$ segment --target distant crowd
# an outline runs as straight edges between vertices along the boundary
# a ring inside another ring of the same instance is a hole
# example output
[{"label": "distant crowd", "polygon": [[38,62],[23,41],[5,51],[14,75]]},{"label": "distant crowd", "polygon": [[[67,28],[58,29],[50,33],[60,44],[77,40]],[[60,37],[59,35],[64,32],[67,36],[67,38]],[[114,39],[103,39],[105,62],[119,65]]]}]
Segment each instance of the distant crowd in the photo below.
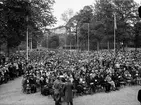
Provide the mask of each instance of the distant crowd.
[{"label": "distant crowd", "polygon": [[[19,76],[23,75],[22,85],[23,87],[23,92],[26,93],[34,93],[41,90],[41,94],[46,95],[52,95],[55,100],[59,100],[60,98],[56,98],[54,94],[56,93],[56,90],[61,98],[65,96],[65,92],[64,88],[65,84],[69,82],[72,84],[73,88],[72,90],[74,95],[78,95],[91,94],[95,93],[99,91],[103,91],[107,92],[114,91],[119,89],[123,86],[130,85],[141,85],[141,53],[136,51],[117,52],[116,57],[112,52],[105,50],[90,52],[77,51],[53,50],[35,50],[31,52],[30,52],[28,61],[26,61],[25,54],[26,53],[20,54],[21,53],[11,55],[8,61],[5,61],[5,59],[2,55],[1,59],[0,64],[1,62],[0,71],[0,84],[5,83]],[[56,87],[56,83],[58,84]]]}]

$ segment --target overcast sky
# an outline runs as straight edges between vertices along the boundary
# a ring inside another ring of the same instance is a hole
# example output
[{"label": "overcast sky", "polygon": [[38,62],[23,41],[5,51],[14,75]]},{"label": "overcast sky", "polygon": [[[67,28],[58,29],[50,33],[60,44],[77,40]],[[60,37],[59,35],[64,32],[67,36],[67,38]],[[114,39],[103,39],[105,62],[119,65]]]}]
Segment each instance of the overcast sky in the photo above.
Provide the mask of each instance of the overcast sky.
[{"label": "overcast sky", "polygon": [[[73,13],[80,12],[78,11],[84,7],[84,6],[88,5],[92,5],[94,2],[94,0],[55,0],[56,3],[55,3],[53,7],[54,9],[54,14],[53,12],[54,15],[57,19],[58,20],[56,25],[55,26],[55,27],[61,25],[63,25],[63,21],[61,19],[61,14],[65,12],[63,11],[69,10],[67,9],[71,9],[75,12]],[[135,0],[136,2],[141,4],[141,0]]]}]

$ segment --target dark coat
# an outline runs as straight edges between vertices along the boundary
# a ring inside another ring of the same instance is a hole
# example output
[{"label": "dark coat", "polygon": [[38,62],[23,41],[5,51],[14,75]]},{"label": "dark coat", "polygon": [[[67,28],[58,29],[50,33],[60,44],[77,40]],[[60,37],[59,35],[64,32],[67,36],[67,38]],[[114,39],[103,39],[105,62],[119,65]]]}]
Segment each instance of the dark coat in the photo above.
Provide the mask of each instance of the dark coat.
[{"label": "dark coat", "polygon": [[141,88],[138,92],[138,97],[137,97],[139,102],[141,103]]},{"label": "dark coat", "polygon": [[73,90],[72,92],[73,88],[73,84],[69,82],[67,84],[66,82],[64,89],[65,97],[64,98],[66,102],[72,102],[73,96]]}]

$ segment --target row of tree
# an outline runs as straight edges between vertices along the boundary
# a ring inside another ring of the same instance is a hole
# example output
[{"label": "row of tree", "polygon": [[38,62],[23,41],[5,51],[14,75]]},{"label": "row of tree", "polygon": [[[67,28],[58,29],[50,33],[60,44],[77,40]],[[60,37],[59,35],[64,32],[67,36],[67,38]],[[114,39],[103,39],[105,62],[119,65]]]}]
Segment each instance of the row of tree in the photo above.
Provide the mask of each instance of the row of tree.
[{"label": "row of tree", "polygon": [[71,18],[69,20],[66,25],[68,32],[72,34],[72,33],[76,35],[73,40],[77,40],[75,42],[75,44],[79,43],[79,45],[82,49],[86,49],[88,45],[88,35],[89,33],[90,45],[90,49],[100,48],[100,44],[102,48],[106,48],[110,47],[110,42],[113,49],[114,33],[114,13],[116,16],[116,23],[117,27],[116,32],[116,45],[120,45],[122,42],[122,46],[127,46],[125,45],[131,46],[135,45],[135,47],[139,47],[141,44],[140,45],[141,33],[141,24],[139,21],[138,11],[138,7],[139,5],[133,0],[96,0],[94,4],[95,5],[87,6],[86,6],[75,15]]},{"label": "row of tree", "polygon": [[46,27],[49,26],[50,26],[56,22],[56,18],[52,15],[52,12],[53,8],[52,7],[55,2],[54,0],[0,0],[0,45],[5,44],[7,47],[7,49],[15,48],[21,44],[21,42],[26,40],[26,33],[28,30],[29,34],[29,40],[35,41],[33,43],[37,42],[37,41],[39,42],[41,38],[42,38]]}]

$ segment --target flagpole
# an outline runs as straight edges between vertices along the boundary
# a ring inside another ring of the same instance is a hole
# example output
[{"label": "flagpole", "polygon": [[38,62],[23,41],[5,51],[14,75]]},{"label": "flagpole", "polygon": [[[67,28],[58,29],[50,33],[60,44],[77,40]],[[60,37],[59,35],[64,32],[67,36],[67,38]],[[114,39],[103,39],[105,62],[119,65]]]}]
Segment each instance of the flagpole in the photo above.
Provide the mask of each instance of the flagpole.
[{"label": "flagpole", "polygon": [[89,45],[90,47],[89,42],[89,22],[88,25],[88,53],[89,51]]},{"label": "flagpole", "polygon": [[114,57],[116,54],[116,32],[114,27]]},{"label": "flagpole", "polygon": [[48,49],[48,33],[47,35],[47,51]]},{"label": "flagpole", "polygon": [[[26,38],[26,58],[28,62],[28,25],[27,25]],[[27,15],[26,20],[28,23],[28,17]]]},{"label": "flagpole", "polygon": [[[29,32],[28,25],[29,18],[27,14],[26,19],[27,23],[26,36],[26,58],[28,62],[29,57],[28,56],[29,52],[28,51],[28,42],[29,44],[28,39],[29,34],[28,30]],[[31,0],[29,0],[29,3],[31,3]]]},{"label": "flagpole", "polygon": [[32,36],[31,38],[31,52],[32,50]]},{"label": "flagpole", "polygon": [[117,29],[116,24],[116,14],[114,12],[114,56],[116,56],[116,27]]},{"label": "flagpole", "polygon": [[77,29],[77,24],[76,27],[76,44],[77,52],[79,49],[78,40]]},{"label": "flagpole", "polygon": [[65,40],[65,51],[66,49],[66,45],[67,33],[67,29],[66,27],[66,31]]}]

